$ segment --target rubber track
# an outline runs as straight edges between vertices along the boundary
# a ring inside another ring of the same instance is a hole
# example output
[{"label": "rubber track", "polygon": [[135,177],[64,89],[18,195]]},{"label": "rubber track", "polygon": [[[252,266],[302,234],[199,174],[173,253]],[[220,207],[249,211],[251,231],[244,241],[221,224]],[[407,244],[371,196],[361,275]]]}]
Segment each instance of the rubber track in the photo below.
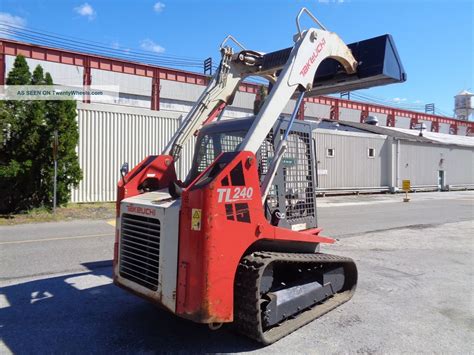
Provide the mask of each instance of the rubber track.
[{"label": "rubber track", "polygon": [[[355,291],[357,280],[357,269],[352,259],[333,255],[317,253],[307,254],[267,252],[255,252],[243,258],[240,263],[237,271],[235,287],[235,294],[234,325],[237,331],[263,344],[271,344],[349,300]],[[346,281],[344,287],[344,291],[333,296],[311,308],[296,315],[265,331],[262,329],[260,282],[263,272],[268,265],[274,262],[320,264],[334,263],[341,264],[344,268]]]}]

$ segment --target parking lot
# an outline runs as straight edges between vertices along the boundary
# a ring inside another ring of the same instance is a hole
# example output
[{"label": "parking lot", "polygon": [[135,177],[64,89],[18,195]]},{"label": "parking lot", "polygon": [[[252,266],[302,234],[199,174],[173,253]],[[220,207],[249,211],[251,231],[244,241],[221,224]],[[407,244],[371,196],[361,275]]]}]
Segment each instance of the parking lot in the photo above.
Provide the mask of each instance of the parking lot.
[{"label": "parking lot", "polygon": [[398,353],[405,352],[472,353],[474,338],[473,277],[474,192],[452,192],[447,193],[420,193],[412,195],[411,202],[403,204],[401,195],[350,196],[320,199],[318,212],[321,227],[325,228],[325,234],[339,239],[336,244],[323,248],[323,252],[349,256],[356,261],[359,271],[359,284],[353,299],[332,312],[313,322],[271,346],[263,347],[224,328],[211,332],[206,326],[185,321],[164,312],[114,286],[111,282],[111,264],[114,227],[106,221],[81,221],[0,227],[0,352],[26,353],[65,352],[75,353],[150,352],[243,352],[252,351],[266,353]]}]

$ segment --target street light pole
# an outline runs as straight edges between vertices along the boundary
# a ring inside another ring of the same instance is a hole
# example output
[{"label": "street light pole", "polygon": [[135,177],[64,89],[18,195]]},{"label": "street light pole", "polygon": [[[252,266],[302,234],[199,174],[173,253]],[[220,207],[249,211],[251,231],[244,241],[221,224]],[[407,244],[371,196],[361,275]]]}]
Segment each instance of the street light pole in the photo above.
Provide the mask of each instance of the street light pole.
[{"label": "street light pole", "polygon": [[56,213],[57,199],[57,161],[58,141],[58,131],[56,130],[54,131],[53,152],[54,166],[53,195],[53,213]]}]

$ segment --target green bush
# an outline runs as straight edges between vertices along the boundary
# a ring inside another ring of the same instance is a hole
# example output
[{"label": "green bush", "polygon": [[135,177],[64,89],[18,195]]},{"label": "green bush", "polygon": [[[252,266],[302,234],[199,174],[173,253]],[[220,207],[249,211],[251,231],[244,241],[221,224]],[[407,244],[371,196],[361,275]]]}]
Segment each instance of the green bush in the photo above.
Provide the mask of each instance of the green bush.
[{"label": "green bush", "polygon": [[[64,204],[69,201],[71,188],[77,186],[82,177],[76,152],[79,136],[76,120],[76,102],[72,100],[65,101],[6,101],[0,102],[0,126],[2,130],[0,145],[0,213],[6,213],[19,212],[43,206],[51,208],[53,201],[53,178],[54,172],[52,147],[54,131],[58,131],[59,142],[58,147],[58,164],[57,197],[58,205]],[[38,65],[32,75],[24,56],[17,56],[12,69],[7,76],[6,85],[53,85],[53,79],[49,73],[44,73],[42,67]]]}]

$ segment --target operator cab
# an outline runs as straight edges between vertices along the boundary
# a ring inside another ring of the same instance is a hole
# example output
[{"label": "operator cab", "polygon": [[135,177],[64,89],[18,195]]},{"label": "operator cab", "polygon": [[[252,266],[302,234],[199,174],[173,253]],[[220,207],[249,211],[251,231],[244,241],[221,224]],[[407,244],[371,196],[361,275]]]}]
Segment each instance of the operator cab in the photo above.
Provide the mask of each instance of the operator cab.
[{"label": "operator cab", "polygon": [[236,119],[219,121],[208,124],[202,127],[198,135],[191,169],[186,179],[185,184],[187,186],[199,176],[217,157],[221,153],[236,151],[253,123],[255,117]]},{"label": "operator cab", "polygon": [[[311,124],[303,121],[296,121],[293,125],[288,138],[288,148],[278,169],[271,188],[265,202],[265,213],[268,219],[272,224],[294,230],[299,230],[317,227],[316,204],[316,190],[317,182],[315,148]],[[192,168],[185,181],[185,186],[189,186],[221,153],[237,151],[240,145],[254,122],[255,117],[218,121],[203,126],[199,132],[195,146]],[[289,122],[288,118],[280,117],[269,133],[256,154],[260,181],[262,182],[273,158],[273,154]]]}]

